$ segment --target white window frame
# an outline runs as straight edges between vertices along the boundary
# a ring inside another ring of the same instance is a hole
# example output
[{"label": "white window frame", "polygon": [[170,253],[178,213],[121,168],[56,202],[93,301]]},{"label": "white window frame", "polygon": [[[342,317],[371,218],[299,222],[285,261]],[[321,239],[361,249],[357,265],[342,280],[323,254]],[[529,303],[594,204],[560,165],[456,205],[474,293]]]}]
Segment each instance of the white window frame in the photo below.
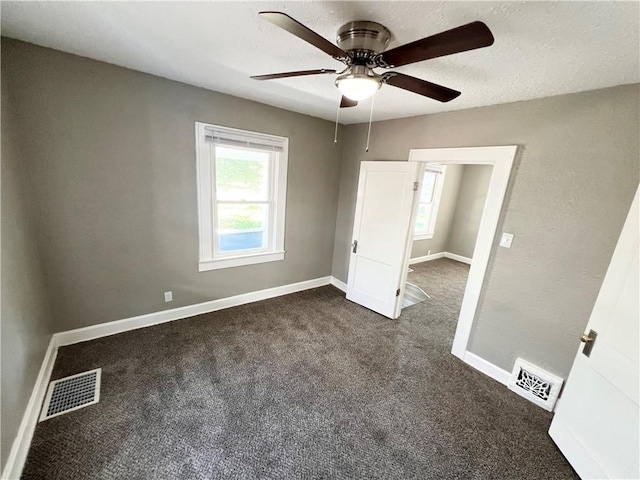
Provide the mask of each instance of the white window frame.
[{"label": "white window frame", "polygon": [[423,188],[424,173],[428,172],[432,172],[436,174],[434,189],[431,205],[431,211],[428,225],[426,229],[420,231],[414,230],[414,240],[423,240],[433,238],[435,231],[436,222],[441,200],[446,173],[446,165],[432,164],[426,164],[422,173],[420,188]]},{"label": "white window frame", "polygon": [[[195,121],[196,141],[197,190],[199,230],[199,272],[274,261],[284,260],[285,254],[284,246],[288,152],[288,138],[214,125]],[[269,220],[267,246],[263,248],[239,252],[216,253],[216,222],[214,206],[216,202],[215,191],[215,144],[226,145],[267,151],[271,150],[272,164],[270,170]]]}]

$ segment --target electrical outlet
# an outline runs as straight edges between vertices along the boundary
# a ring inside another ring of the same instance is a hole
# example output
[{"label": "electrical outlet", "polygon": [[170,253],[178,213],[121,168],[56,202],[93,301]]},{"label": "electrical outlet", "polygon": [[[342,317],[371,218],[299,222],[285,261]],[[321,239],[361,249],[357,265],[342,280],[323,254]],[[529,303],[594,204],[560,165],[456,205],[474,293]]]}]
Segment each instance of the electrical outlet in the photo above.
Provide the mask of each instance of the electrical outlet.
[{"label": "electrical outlet", "polygon": [[513,234],[509,233],[503,233],[500,242],[500,246],[506,248],[511,248],[512,243],[514,236]]},{"label": "electrical outlet", "polygon": [[164,292],[164,298],[165,302],[170,302],[173,300],[172,295],[172,291],[166,291],[168,292]]},{"label": "electrical outlet", "polygon": [[431,253],[431,250],[428,250],[427,256],[428,255],[432,254]]}]

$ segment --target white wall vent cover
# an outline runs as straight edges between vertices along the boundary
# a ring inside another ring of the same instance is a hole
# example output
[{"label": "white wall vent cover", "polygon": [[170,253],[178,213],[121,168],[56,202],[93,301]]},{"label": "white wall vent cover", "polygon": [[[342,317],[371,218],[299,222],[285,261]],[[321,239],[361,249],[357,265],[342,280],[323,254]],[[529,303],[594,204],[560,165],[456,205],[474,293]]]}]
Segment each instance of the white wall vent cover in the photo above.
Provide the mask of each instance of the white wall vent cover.
[{"label": "white wall vent cover", "polygon": [[563,383],[563,379],[543,370],[520,358],[517,358],[513,370],[508,383],[508,388],[541,407],[549,411],[552,411],[556,402]]},{"label": "white wall vent cover", "polygon": [[93,370],[60,379],[50,382],[47,392],[39,421],[43,421],[50,418],[97,403],[100,395],[101,368]]}]

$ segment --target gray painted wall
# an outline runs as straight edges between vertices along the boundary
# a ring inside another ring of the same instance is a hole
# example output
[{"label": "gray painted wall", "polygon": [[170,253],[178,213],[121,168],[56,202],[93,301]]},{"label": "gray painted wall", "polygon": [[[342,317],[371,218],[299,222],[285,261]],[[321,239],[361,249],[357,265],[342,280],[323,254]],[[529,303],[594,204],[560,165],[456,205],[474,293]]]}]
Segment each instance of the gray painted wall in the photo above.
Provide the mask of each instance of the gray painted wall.
[{"label": "gray painted wall", "polygon": [[465,257],[472,258],[492,171],[492,166],[486,165],[459,165],[453,164],[447,166],[447,172],[433,238],[424,240],[415,240],[412,245],[411,258],[421,257],[426,255],[444,252],[454,253]]},{"label": "gray painted wall", "polygon": [[[15,100],[22,134],[29,137],[24,144],[36,212],[39,242],[46,284],[50,297],[57,332],[330,275],[338,194],[341,150],[333,144],[334,124],[330,122],[17,41],[3,40],[3,83],[8,81]],[[194,136],[194,121],[203,122],[290,137],[285,248],[287,252],[285,261],[199,273]],[[163,291],[173,290],[173,303],[164,303]]]},{"label": "gray painted wall", "polygon": [[491,165],[464,165],[463,172],[458,193],[455,212],[451,222],[451,227],[447,242],[446,251],[465,257],[472,258],[478,232],[493,169]]},{"label": "gray painted wall", "polygon": [[30,211],[31,191],[24,185],[24,158],[16,141],[17,133],[6,82],[2,81],[1,103],[2,107],[1,124],[2,150],[1,169],[2,182],[1,199],[1,256],[2,272],[0,285],[1,303],[0,315],[1,357],[1,416],[0,469],[4,467],[38,374],[52,331],[51,319]]},{"label": "gray painted wall", "polygon": [[448,165],[439,209],[433,238],[422,240],[417,240],[413,242],[412,247],[411,258],[426,256],[430,250],[432,254],[445,251],[450,233],[450,230],[456,209],[456,204],[460,186],[464,165]]},{"label": "gray painted wall", "polygon": [[499,228],[516,234],[511,250],[494,247],[469,347],[470,351],[509,372],[516,357],[520,356],[558,375],[567,376],[577,348],[577,336],[586,325],[637,185],[640,173],[639,121],[640,93],[638,84],[515,103],[374,123],[369,153],[364,153],[367,125],[351,125],[346,128],[332,274],[342,281],[347,281],[349,251],[357,185],[359,163],[364,160],[407,160],[410,148],[477,146],[516,144],[520,146]]}]

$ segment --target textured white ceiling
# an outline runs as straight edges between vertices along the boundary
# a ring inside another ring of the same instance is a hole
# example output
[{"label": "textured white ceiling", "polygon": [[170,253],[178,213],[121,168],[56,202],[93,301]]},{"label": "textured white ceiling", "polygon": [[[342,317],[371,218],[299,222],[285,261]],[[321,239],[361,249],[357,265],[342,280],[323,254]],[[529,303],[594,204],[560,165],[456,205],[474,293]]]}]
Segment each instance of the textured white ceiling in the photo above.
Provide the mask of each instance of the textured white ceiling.
[{"label": "textured white ceiling", "polygon": [[[320,68],[341,69],[343,64],[257,16],[261,10],[283,11],[333,42],[339,26],[353,20],[374,20],[391,29],[393,37],[389,48],[476,20],[486,22],[497,41],[490,47],[401,67],[396,70],[463,91],[457,100],[444,104],[386,85],[375,96],[374,121],[517,101],[554,95],[640,82],[640,4],[635,2],[320,2],[9,2],[3,1],[1,13],[2,35],[41,45],[330,120],[334,120],[339,96],[332,74],[261,82],[249,79],[250,75]],[[355,123],[368,121],[370,100],[341,111],[341,123]]]}]

